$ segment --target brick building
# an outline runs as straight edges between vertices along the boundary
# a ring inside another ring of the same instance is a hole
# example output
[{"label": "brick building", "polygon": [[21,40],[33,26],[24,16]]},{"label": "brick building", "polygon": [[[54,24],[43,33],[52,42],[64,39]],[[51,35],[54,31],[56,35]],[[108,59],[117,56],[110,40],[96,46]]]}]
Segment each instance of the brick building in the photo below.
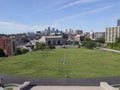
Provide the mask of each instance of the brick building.
[{"label": "brick building", "polygon": [[8,56],[12,56],[13,54],[13,43],[12,39],[5,37],[0,37],[0,48],[3,49],[4,53]]}]

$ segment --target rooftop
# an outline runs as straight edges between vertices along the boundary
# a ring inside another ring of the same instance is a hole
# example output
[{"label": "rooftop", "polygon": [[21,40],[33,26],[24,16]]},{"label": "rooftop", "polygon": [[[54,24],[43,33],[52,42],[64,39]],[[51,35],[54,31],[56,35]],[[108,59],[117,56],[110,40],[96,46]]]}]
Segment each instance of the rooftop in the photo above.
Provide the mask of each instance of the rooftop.
[{"label": "rooftop", "polygon": [[62,36],[45,36],[45,38],[62,38]]}]

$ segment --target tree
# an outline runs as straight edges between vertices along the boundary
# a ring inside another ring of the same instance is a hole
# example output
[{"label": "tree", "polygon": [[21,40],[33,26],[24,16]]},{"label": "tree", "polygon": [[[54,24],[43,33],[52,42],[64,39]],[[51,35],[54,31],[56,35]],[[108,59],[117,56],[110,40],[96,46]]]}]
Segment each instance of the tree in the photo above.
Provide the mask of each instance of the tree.
[{"label": "tree", "polygon": [[117,43],[120,43],[120,37],[119,37],[115,39],[116,44]]},{"label": "tree", "polygon": [[16,48],[15,53],[15,55],[21,55],[22,53],[20,48]]},{"label": "tree", "polygon": [[92,40],[89,38],[85,38],[83,42],[82,41],[82,45],[84,48],[86,44],[89,40],[90,41]]},{"label": "tree", "polygon": [[49,44],[48,49],[55,49],[56,47],[52,45],[50,45]]},{"label": "tree", "polygon": [[105,38],[99,38],[95,41],[98,43],[100,43],[104,44],[105,42]]},{"label": "tree", "polygon": [[37,43],[36,48],[36,50],[44,50],[46,47],[45,43]]},{"label": "tree", "polygon": [[30,51],[27,49],[21,49],[21,53],[24,54],[25,54]]},{"label": "tree", "polygon": [[75,45],[79,45],[79,41],[74,41],[73,44]]},{"label": "tree", "polygon": [[6,56],[3,50],[3,49],[0,48],[0,57],[5,57]]},{"label": "tree", "polygon": [[116,50],[120,50],[120,37],[118,37],[116,38],[114,43],[107,43],[106,48],[115,49]]},{"label": "tree", "polygon": [[85,38],[84,42],[85,41],[91,41],[91,39],[89,38]]},{"label": "tree", "polygon": [[78,44],[78,48],[81,48],[80,44],[79,46]]},{"label": "tree", "polygon": [[85,47],[89,49],[94,49],[92,48],[96,47],[96,43],[93,41],[88,41],[85,46]]},{"label": "tree", "polygon": [[20,55],[25,54],[30,51],[27,49],[16,48],[15,53],[15,55]]},{"label": "tree", "polygon": [[94,49],[92,48],[96,47],[96,42],[92,40],[87,40],[89,41],[84,41],[83,44],[84,47],[90,49]]}]

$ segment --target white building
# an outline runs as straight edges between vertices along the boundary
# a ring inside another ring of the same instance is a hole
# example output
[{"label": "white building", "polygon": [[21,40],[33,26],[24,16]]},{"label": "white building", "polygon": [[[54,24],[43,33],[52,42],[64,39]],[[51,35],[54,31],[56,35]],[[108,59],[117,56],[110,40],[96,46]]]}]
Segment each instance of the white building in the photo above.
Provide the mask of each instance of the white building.
[{"label": "white building", "polygon": [[112,43],[116,41],[114,40],[118,37],[120,37],[120,26],[116,26],[118,27],[108,27],[106,28],[106,32],[105,39],[106,43]]},{"label": "white building", "polygon": [[45,43],[47,45],[63,45],[64,43],[64,38],[63,40],[62,36],[44,36],[42,37],[41,37],[40,41],[41,43]]},{"label": "white building", "polygon": [[76,35],[75,37],[75,41],[80,41],[78,42],[84,41],[84,36],[82,35]]}]

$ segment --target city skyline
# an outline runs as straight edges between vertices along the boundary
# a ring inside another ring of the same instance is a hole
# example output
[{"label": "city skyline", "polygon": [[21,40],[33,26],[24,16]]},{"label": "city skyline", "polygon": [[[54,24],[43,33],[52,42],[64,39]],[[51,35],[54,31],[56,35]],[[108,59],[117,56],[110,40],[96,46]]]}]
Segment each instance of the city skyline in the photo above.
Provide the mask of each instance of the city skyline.
[{"label": "city skyline", "polygon": [[3,34],[1,33],[7,34],[16,33],[33,32],[43,30],[43,28],[52,27],[58,28],[59,30],[63,30],[71,28],[74,29],[78,29],[82,30],[86,32],[92,31],[101,32],[105,32],[105,28],[111,26],[117,26],[117,20],[118,18],[119,20],[120,16],[119,10],[120,2],[119,0],[112,1],[114,0],[56,0],[58,1],[54,0],[20,0],[0,0],[0,13],[1,11],[0,18],[0,33]]}]

